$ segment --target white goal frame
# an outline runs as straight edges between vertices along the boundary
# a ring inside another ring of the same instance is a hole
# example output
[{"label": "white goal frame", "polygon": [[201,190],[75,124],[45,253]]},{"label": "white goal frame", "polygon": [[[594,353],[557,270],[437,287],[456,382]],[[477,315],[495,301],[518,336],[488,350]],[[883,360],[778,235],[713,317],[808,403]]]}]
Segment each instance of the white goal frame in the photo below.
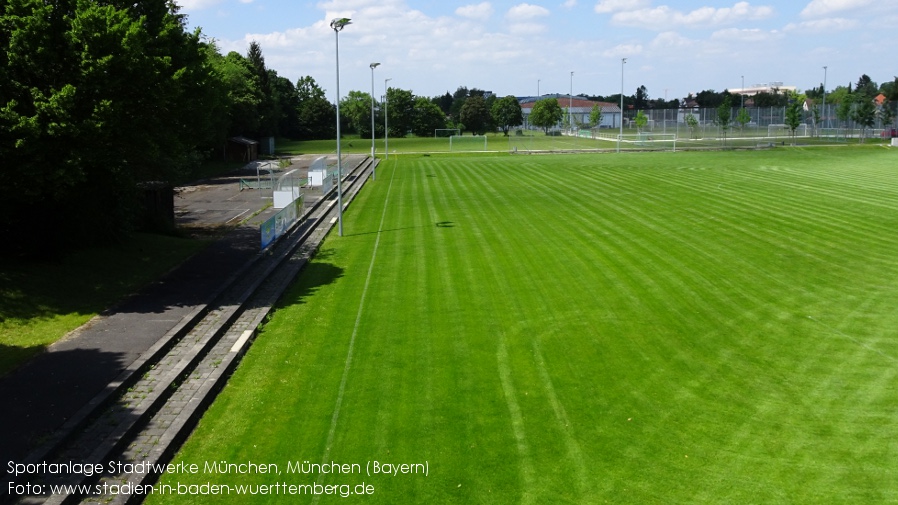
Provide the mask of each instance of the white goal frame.
[{"label": "white goal frame", "polygon": [[458,135],[449,136],[450,142],[449,152],[458,151],[487,151],[487,137],[484,135],[472,135],[470,136]]}]

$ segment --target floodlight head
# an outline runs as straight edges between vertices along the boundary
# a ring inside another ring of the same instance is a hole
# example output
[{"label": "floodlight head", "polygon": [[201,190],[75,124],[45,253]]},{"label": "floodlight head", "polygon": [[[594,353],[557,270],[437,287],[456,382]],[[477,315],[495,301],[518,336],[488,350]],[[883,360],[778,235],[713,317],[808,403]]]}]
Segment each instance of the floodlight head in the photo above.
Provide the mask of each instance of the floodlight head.
[{"label": "floodlight head", "polygon": [[373,69],[380,65],[380,63],[372,63],[368,66],[372,69]]},{"label": "floodlight head", "polygon": [[627,58],[622,58],[622,64],[625,64],[627,62]]},{"label": "floodlight head", "polygon": [[351,24],[350,18],[336,18],[331,21],[330,25],[334,30],[338,32],[342,30],[346,25]]}]

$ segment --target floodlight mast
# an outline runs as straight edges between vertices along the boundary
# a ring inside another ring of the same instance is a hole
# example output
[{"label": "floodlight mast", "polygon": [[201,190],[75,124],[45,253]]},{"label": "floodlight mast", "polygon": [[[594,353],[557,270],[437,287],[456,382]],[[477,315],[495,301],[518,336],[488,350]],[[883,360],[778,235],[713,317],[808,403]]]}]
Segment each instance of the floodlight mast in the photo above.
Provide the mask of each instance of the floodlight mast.
[{"label": "floodlight mast", "polygon": [[338,18],[331,21],[330,26],[334,29],[335,33],[336,63],[336,122],[337,144],[338,188],[338,230],[339,236],[343,237],[343,217],[342,194],[342,167],[341,144],[340,110],[339,69],[339,33],[346,25],[351,24],[350,18]]},{"label": "floodlight mast", "polygon": [[574,71],[570,71],[570,81],[569,104],[568,114],[569,118],[569,128],[571,133],[573,133],[573,128],[572,105],[572,87]]},{"label": "floodlight mast", "polygon": [[372,63],[368,66],[371,68],[371,137],[372,141],[371,146],[372,170],[372,179],[376,181],[376,164],[374,159],[375,157],[375,121],[374,117],[375,109],[374,86],[374,69],[381,64],[379,63]]},{"label": "floodlight mast", "polygon": [[[826,129],[826,92],[827,70],[828,66],[823,66],[824,72],[823,96],[822,105],[822,114],[824,115],[823,128]],[[824,134],[825,136],[825,131]]]},{"label": "floodlight mast", "polygon": [[388,82],[393,79],[388,77],[385,81],[384,110],[385,108],[385,159],[389,159],[388,142]]},{"label": "floodlight mast", "polygon": [[621,144],[623,132],[624,101],[624,65],[628,58],[621,58],[621,97],[620,115],[621,113],[619,132],[620,130],[618,142],[617,151],[619,154],[621,150]]}]

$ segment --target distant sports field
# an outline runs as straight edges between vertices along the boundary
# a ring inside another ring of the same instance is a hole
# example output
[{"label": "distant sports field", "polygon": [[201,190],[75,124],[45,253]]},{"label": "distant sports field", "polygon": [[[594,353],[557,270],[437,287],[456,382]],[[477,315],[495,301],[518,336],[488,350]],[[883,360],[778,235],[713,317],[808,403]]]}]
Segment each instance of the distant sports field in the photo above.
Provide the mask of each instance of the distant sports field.
[{"label": "distant sports field", "polygon": [[[167,474],[162,484],[266,484],[268,495],[243,496],[241,503],[617,503],[637,504],[706,503],[893,503],[898,501],[898,152],[880,146],[739,152],[564,155],[391,156],[345,216],[345,237],[330,236],[262,332],[238,370],[175,461],[199,464],[199,474]],[[209,474],[202,465],[211,462],[278,464],[277,474]],[[195,503],[237,501],[233,487],[230,496],[192,496]],[[150,503],[184,503],[186,496],[155,496]],[[319,483],[292,491],[323,494],[286,497],[287,486]],[[367,475],[374,463],[393,473]]]}]

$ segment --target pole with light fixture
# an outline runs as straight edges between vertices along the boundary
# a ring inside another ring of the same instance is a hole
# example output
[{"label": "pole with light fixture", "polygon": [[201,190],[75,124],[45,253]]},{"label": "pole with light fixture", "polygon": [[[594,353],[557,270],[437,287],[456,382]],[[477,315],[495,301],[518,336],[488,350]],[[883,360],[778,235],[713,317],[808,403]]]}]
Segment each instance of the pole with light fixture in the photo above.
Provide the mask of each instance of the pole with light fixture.
[{"label": "pole with light fixture", "polygon": [[826,92],[827,70],[828,66],[823,66],[824,72],[823,94],[822,105],[822,112],[824,116],[823,127],[825,130],[826,126]]},{"label": "pole with light fixture", "polygon": [[620,153],[621,148],[621,144],[623,132],[624,106],[624,65],[628,58],[621,58],[621,87],[620,104],[621,114],[619,130],[619,136],[618,141],[617,152]]},{"label": "pole with light fixture", "polygon": [[379,63],[372,63],[368,66],[371,68],[371,142],[372,173],[372,179],[376,181],[376,177],[375,149],[375,109],[374,86],[374,69],[381,64]]},{"label": "pole with light fixture", "polygon": [[336,52],[336,118],[337,140],[338,192],[338,218],[339,222],[338,229],[339,236],[343,236],[343,217],[342,194],[342,169],[341,146],[340,107],[339,74],[339,33],[346,25],[351,24],[350,18],[338,18],[331,21],[330,26],[335,30]]},{"label": "pole with light fixture", "polygon": [[569,128],[572,135],[573,133],[573,127],[572,104],[572,85],[574,72],[572,70],[570,73],[570,80],[569,103],[569,107],[568,111],[569,121]]},{"label": "pole with light fixture", "polygon": [[385,81],[384,109],[385,111],[385,159],[389,159],[388,142],[388,82],[392,79],[388,77]]}]

